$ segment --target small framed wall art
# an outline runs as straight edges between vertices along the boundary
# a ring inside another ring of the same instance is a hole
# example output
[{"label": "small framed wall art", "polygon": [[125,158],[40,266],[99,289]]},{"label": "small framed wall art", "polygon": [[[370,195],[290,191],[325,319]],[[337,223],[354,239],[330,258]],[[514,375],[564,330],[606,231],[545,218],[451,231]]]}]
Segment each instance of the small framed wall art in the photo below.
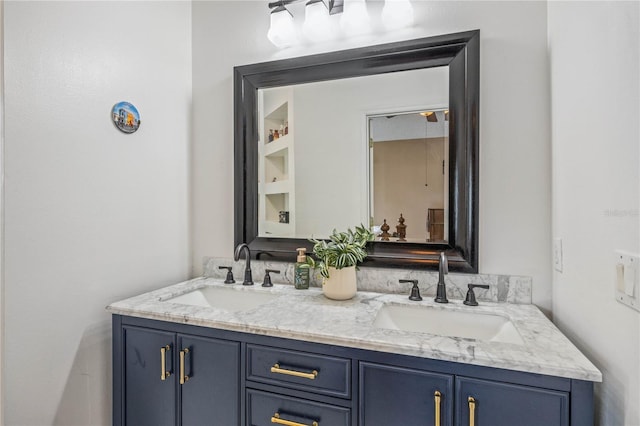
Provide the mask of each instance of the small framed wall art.
[{"label": "small framed wall art", "polygon": [[279,223],[289,224],[289,211],[279,211]]},{"label": "small framed wall art", "polygon": [[133,133],[138,130],[141,122],[139,113],[136,107],[128,102],[122,101],[114,104],[112,111],[112,119],[116,127],[121,131],[125,133]]}]

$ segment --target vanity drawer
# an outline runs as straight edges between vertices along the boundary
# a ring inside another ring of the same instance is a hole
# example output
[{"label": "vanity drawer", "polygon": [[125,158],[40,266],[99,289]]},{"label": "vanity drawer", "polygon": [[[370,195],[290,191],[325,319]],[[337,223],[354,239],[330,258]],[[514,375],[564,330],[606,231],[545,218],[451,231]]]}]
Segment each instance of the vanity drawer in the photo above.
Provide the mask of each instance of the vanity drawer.
[{"label": "vanity drawer", "polygon": [[350,426],[350,409],[331,405],[249,389],[247,393],[247,425],[254,426],[272,426],[277,424],[303,426]]},{"label": "vanity drawer", "polygon": [[286,387],[321,394],[346,398],[351,398],[351,360],[347,359],[261,346],[248,344],[247,349],[247,380]]}]

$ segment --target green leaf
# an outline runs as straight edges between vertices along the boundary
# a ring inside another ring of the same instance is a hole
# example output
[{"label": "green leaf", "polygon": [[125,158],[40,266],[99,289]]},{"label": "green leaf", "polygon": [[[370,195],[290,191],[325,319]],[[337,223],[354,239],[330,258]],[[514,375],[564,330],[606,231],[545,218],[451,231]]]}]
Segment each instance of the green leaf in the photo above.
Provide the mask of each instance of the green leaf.
[{"label": "green leaf", "polygon": [[[341,269],[352,266],[356,266],[366,258],[367,254],[366,248],[367,242],[374,240],[374,234],[362,224],[353,229],[349,228],[343,232],[338,232],[335,228],[327,240],[308,239],[313,243],[313,254],[319,261],[311,267],[319,268],[322,276],[328,279],[329,275],[328,267],[334,267],[337,269]],[[307,259],[311,259],[308,255]]]}]

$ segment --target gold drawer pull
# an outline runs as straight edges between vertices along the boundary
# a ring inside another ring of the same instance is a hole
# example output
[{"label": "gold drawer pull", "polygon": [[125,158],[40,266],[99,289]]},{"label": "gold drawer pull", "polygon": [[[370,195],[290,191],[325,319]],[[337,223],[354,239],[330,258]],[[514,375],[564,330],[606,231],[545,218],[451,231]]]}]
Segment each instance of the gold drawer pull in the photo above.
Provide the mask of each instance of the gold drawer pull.
[{"label": "gold drawer pull", "polygon": [[475,426],[475,411],[476,401],[474,397],[469,396],[468,398],[469,412],[469,426]]},{"label": "gold drawer pull", "polygon": [[171,346],[167,345],[165,346],[160,348],[161,358],[161,380],[163,381],[171,375],[170,371],[166,371],[166,352],[170,351],[170,347]]},{"label": "gold drawer pull", "polygon": [[279,364],[274,364],[271,368],[270,372],[274,373],[294,376],[308,379],[313,380],[318,376],[318,371],[314,370],[310,373],[301,372],[292,370],[284,369],[280,368]]},{"label": "gold drawer pull", "polygon": [[440,391],[435,391],[434,395],[435,409],[435,426],[441,426],[441,395]]},{"label": "gold drawer pull", "polygon": [[283,425],[290,426],[319,426],[319,424],[317,421],[313,421],[310,425],[305,424],[291,421],[283,419],[280,418],[280,414],[276,412],[271,418],[271,422]]},{"label": "gold drawer pull", "polygon": [[180,351],[180,384],[183,385],[189,380],[189,376],[185,374],[185,357],[189,352],[189,350],[190,349],[186,348]]}]

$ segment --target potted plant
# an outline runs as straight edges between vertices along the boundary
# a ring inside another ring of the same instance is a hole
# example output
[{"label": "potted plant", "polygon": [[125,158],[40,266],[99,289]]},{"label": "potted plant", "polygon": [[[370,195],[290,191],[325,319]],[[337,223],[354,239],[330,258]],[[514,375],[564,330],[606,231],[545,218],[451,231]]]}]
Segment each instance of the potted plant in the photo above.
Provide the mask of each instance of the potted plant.
[{"label": "potted plant", "polygon": [[356,277],[356,266],[364,260],[367,255],[366,246],[367,242],[373,240],[374,236],[363,224],[355,227],[355,231],[350,228],[344,232],[339,232],[334,229],[328,240],[309,239],[314,244],[313,249],[314,255],[318,260],[314,267],[318,268],[323,278],[323,291],[326,297],[336,300],[345,300],[353,298],[357,292]]}]

